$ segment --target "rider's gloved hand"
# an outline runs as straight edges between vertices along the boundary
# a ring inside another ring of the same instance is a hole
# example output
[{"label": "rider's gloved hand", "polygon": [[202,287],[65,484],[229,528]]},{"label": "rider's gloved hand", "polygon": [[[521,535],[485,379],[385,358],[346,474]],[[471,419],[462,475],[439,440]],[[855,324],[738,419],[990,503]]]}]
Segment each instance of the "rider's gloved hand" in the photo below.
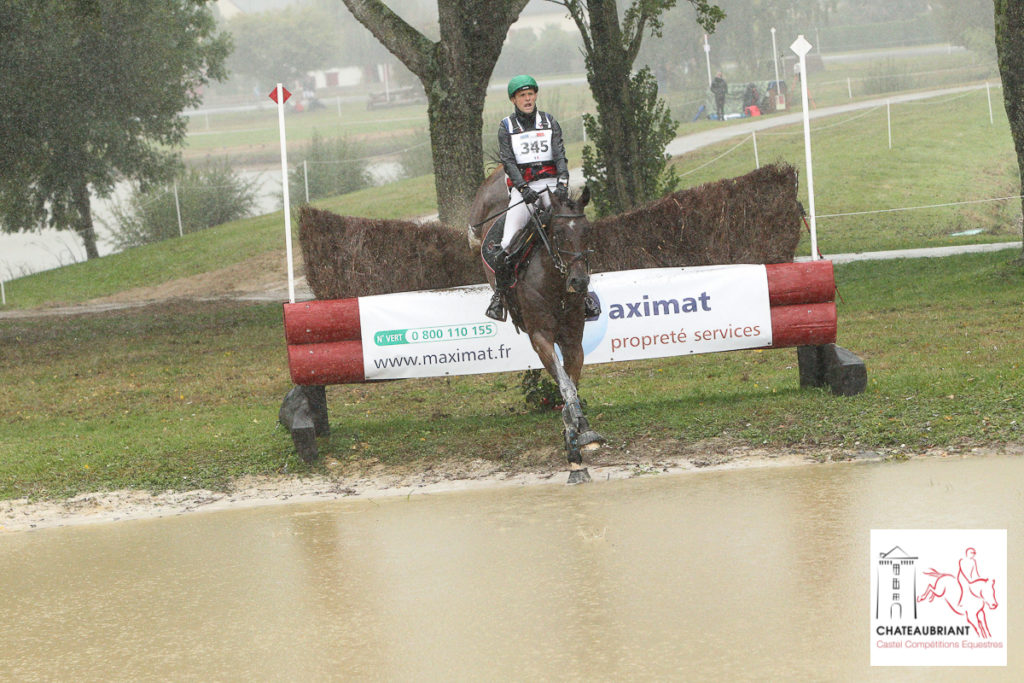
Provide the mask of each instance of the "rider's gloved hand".
[{"label": "rider's gloved hand", "polygon": [[523,200],[527,204],[532,204],[536,202],[540,199],[540,195],[533,189],[529,185],[524,183],[523,185],[518,188]]},{"label": "rider's gloved hand", "polygon": [[569,191],[568,180],[565,178],[559,178],[556,184],[554,194],[559,200],[563,202],[567,200],[569,195]]}]

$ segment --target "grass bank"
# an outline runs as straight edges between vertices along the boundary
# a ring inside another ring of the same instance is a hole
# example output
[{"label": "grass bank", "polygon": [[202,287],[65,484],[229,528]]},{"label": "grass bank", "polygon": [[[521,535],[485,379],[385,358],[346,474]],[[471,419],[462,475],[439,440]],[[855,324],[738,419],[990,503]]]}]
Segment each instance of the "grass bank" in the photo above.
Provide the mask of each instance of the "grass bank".
[{"label": "grass bank", "polygon": [[[217,488],[244,474],[367,471],[378,466],[425,469],[443,461],[485,458],[510,469],[534,465],[561,468],[559,415],[529,411],[521,396],[518,373],[329,387],[332,436],[320,445],[324,460],[310,469],[294,455],[288,433],[275,423],[279,405],[289,386],[279,304],[173,303],[112,313],[4,320],[0,327],[0,406],[0,498],[65,496],[84,491],[123,488],[166,489]],[[958,451],[1023,443],[1020,318],[1024,277],[1012,251],[934,259],[854,263],[838,267],[840,343],[866,359],[869,387],[861,396],[841,398],[822,390],[799,390],[795,350],[750,351],[587,367],[581,389],[594,424],[611,440],[605,457],[629,463],[640,453],[709,441],[775,449],[874,451],[893,458],[934,449]]]},{"label": "grass bank", "polygon": [[[1019,240],[1020,200],[988,201],[1021,193],[1012,142],[1004,110],[996,103],[991,123],[984,89],[957,96],[884,107],[820,120],[813,123],[812,136],[819,249],[825,254]],[[269,251],[278,251],[283,264],[282,216],[281,212],[221,226],[88,262],[22,277],[6,283],[8,306],[25,309],[49,303],[75,303],[137,287],[151,285],[237,263]],[[317,206],[342,214],[372,217],[409,218],[436,212],[433,176],[423,176],[316,202]],[[672,159],[685,188],[746,173],[755,167],[753,138],[731,140]],[[764,131],[757,136],[757,154],[760,164],[785,160],[804,172],[802,125]],[[580,160],[582,142],[569,143],[569,158]],[[889,149],[888,122],[892,121],[893,147]],[[810,253],[806,237],[798,253]],[[806,204],[806,184],[801,182],[801,196]]]}]

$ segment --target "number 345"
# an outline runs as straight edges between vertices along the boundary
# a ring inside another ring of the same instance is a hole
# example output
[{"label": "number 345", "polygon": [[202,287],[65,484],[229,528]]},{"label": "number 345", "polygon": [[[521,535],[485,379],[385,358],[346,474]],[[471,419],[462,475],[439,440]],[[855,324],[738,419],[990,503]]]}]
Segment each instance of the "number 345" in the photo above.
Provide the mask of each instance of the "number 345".
[{"label": "number 345", "polygon": [[538,141],[528,142],[525,141],[521,143],[521,153],[526,154],[531,152],[535,154],[544,153],[549,150],[549,144],[547,140],[542,140]]}]

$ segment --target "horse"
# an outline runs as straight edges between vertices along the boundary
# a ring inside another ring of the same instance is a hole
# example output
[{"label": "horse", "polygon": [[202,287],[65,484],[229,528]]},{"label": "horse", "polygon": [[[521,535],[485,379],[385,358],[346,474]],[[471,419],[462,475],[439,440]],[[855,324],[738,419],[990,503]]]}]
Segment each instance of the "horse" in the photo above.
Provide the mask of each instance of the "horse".
[{"label": "horse", "polygon": [[[968,623],[981,638],[990,638],[991,634],[987,622],[986,609],[995,609],[999,606],[995,593],[995,579],[985,579],[967,580],[960,571],[957,577],[932,569],[924,575],[935,578],[934,582],[927,587],[923,595],[918,598],[918,602],[931,602],[936,598],[943,598],[954,612],[965,617]],[[958,581],[963,576],[963,582]]]},{"label": "horse", "polygon": [[[577,391],[584,356],[582,342],[585,321],[584,302],[590,279],[586,238],[590,228],[584,209],[589,200],[589,191],[586,187],[580,196],[563,200],[552,193],[550,210],[543,219],[535,216],[521,234],[533,229],[529,252],[517,268],[516,283],[505,298],[505,305],[517,330],[525,331],[544,368],[556,380],[563,402],[562,416],[564,441],[570,470],[567,484],[590,482],[590,475],[582,460],[582,452],[598,449],[605,439],[591,428],[582,408]],[[479,244],[485,275],[491,287],[495,286],[494,272],[486,257],[494,251],[494,236],[488,237],[488,231],[497,223],[502,223],[509,197],[503,169],[499,166],[480,187],[471,206],[469,237],[471,248]],[[561,353],[562,361],[556,355],[556,343]]]}]

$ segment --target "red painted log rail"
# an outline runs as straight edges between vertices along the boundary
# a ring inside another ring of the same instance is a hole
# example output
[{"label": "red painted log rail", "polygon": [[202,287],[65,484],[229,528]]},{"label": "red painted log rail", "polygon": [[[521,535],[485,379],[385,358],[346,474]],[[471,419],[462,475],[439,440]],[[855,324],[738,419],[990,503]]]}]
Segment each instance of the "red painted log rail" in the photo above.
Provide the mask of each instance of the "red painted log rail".
[{"label": "red painted log rail", "polygon": [[[284,305],[284,322],[291,376],[294,383],[300,385],[321,385],[364,382],[364,378],[358,298],[337,300],[317,300]],[[780,348],[828,344],[836,342],[837,322],[833,265],[831,261],[819,260],[811,262],[771,264],[766,265],[773,339],[772,348]]]}]

